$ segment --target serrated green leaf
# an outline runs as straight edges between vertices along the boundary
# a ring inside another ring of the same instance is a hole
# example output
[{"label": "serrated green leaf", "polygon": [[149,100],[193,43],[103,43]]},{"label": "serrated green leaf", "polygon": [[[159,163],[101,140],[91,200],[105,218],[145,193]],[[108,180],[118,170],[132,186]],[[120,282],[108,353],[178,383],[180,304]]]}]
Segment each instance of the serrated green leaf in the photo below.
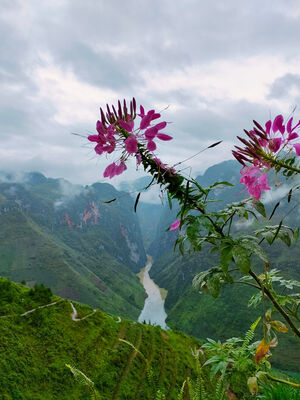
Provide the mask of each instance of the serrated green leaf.
[{"label": "serrated green leaf", "polygon": [[258,243],[253,241],[254,240],[248,241],[250,240],[243,240],[243,246],[248,249],[252,253],[259,257],[259,258],[265,262],[269,262],[267,255],[264,250],[260,247]]},{"label": "serrated green leaf", "polygon": [[238,245],[234,245],[232,250],[232,254],[235,262],[238,267],[244,274],[248,274],[249,271],[251,266],[250,258],[247,251],[242,247]]},{"label": "serrated green leaf", "polygon": [[262,236],[266,239],[270,246],[273,242],[274,233],[273,235],[273,233],[269,231],[270,232],[266,232],[262,233]]},{"label": "serrated green leaf", "polygon": [[266,218],[266,213],[265,208],[263,204],[263,203],[258,200],[254,200],[253,204],[255,209],[264,217]]},{"label": "serrated green leaf", "polygon": [[222,247],[220,253],[220,264],[223,271],[226,272],[228,271],[229,264],[232,258],[232,246],[224,246],[226,247]]},{"label": "serrated green leaf", "polygon": [[282,241],[288,246],[292,245],[291,244],[291,239],[290,234],[286,231],[282,231],[278,233],[278,238]]},{"label": "serrated green leaf", "polygon": [[215,298],[217,298],[220,292],[221,283],[220,282],[220,276],[218,275],[214,275],[208,279],[207,282],[207,287],[211,295]]}]

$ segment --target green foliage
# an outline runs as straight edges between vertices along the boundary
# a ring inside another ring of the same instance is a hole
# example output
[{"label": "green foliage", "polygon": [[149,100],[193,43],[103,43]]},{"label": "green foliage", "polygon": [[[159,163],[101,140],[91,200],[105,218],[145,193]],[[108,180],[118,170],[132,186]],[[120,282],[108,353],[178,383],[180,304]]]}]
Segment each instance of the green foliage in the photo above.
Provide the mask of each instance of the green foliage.
[{"label": "green foliage", "polygon": [[[94,383],[94,388],[103,399],[119,398],[152,400],[163,393],[167,393],[167,398],[175,399],[183,381],[189,376],[196,374],[193,358],[188,349],[199,345],[196,340],[183,334],[163,330],[158,327],[136,323],[122,318],[121,322],[113,315],[106,314],[98,310],[94,314],[90,307],[74,303],[80,317],[91,314],[91,316],[79,322],[72,321],[71,316],[72,309],[68,301],[55,297],[51,300],[58,303],[43,308],[41,304],[29,295],[29,288],[10,282],[5,279],[0,279],[1,308],[0,329],[0,354],[1,398],[10,400],[16,398],[50,400],[89,399],[92,394],[96,396],[91,390],[92,386],[79,384],[65,365],[71,365],[75,374],[81,381],[85,380],[83,374]],[[143,354],[150,363],[148,368],[141,354]],[[148,378],[152,370],[152,383]],[[153,396],[153,380],[156,388]],[[2,308],[4,297],[6,306]],[[35,310],[25,315],[26,311]],[[129,346],[127,342],[132,343],[133,347]],[[3,310],[7,311],[4,316]]]},{"label": "green foliage", "polygon": [[42,284],[35,284],[33,289],[30,289],[29,293],[28,293],[31,298],[35,301],[37,302],[47,304],[45,303],[50,303],[50,302],[52,298],[52,293],[51,289],[46,287]]},{"label": "green foliage", "polygon": [[300,400],[300,392],[299,388],[298,390],[283,384],[275,383],[277,384],[272,384],[264,385],[262,388],[263,394],[257,397],[260,399],[269,400]]},{"label": "green foliage", "polygon": [[[238,396],[238,398],[248,398],[247,393],[248,392],[247,383],[250,377],[255,376],[260,367],[255,363],[253,358],[256,348],[256,344],[250,344],[254,336],[254,332],[261,318],[258,318],[251,326],[243,339],[239,338],[231,338],[222,343],[208,338],[207,341],[201,348],[205,349],[206,360],[203,364],[203,368],[209,365],[211,378],[217,376],[222,383],[223,395],[226,389],[230,390]],[[219,392],[222,390],[219,387]]]}]

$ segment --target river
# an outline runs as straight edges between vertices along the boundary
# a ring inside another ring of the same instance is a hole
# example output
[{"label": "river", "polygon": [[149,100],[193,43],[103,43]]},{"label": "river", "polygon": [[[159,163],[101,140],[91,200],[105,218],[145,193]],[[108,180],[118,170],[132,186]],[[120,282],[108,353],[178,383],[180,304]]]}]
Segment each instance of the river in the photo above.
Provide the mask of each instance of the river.
[{"label": "river", "polygon": [[164,329],[168,329],[166,322],[167,315],[165,311],[164,305],[167,292],[165,289],[159,288],[151,278],[150,279],[149,272],[153,264],[153,260],[151,256],[147,255],[147,262],[145,266],[138,274],[141,282],[145,289],[148,296],[145,301],[144,307],[138,319],[138,322],[143,322],[145,321],[153,325],[159,325]]}]

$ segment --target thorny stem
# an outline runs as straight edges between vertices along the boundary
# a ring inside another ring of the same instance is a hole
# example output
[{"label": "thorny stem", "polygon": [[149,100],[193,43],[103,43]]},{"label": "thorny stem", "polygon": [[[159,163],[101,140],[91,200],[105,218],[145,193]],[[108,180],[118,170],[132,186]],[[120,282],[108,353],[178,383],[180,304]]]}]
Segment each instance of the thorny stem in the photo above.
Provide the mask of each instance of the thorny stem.
[{"label": "thorny stem", "polygon": [[278,303],[272,294],[269,289],[264,286],[261,281],[255,273],[251,270],[250,269],[249,273],[252,277],[258,284],[261,288],[261,289],[268,297],[275,307],[287,322],[291,328],[294,333],[300,338],[300,332],[294,324],[287,313],[284,310]]}]

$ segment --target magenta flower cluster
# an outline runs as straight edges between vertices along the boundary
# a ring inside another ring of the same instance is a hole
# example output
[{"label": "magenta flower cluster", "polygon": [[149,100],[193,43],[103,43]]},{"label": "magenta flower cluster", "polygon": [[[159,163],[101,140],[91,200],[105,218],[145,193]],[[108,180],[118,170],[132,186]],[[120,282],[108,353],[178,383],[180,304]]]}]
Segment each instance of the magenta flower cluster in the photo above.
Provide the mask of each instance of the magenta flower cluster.
[{"label": "magenta flower cluster", "polygon": [[[284,123],[284,119],[282,115],[277,115],[272,124],[271,120],[267,121],[265,125],[265,129],[267,136],[267,140],[260,138],[258,140],[262,147],[267,151],[274,154],[288,145],[292,145],[294,148],[297,155],[300,156],[300,143],[290,143],[299,137],[298,133],[294,130],[300,126],[300,121],[294,126],[292,126],[293,121],[293,117],[290,118],[285,127]],[[250,131],[255,132],[256,131]]]},{"label": "magenta flower cluster", "polygon": [[232,152],[234,156],[243,166],[241,170],[242,175],[240,182],[245,185],[250,195],[259,200],[263,191],[270,190],[267,180],[267,173],[270,167],[269,157],[276,158],[281,150],[288,151],[294,150],[297,156],[300,156],[300,143],[294,143],[299,136],[295,129],[300,128],[300,121],[293,126],[293,117],[291,117],[285,125],[283,115],[278,115],[272,120],[267,121],[264,128],[254,120],[255,127],[250,131],[244,130],[249,139],[247,140],[238,136],[238,138],[244,145],[244,147],[235,146],[236,149]]},{"label": "magenta flower cluster", "polygon": [[[96,129],[98,134],[88,136],[89,141],[97,143],[94,149],[99,156],[105,153],[110,154],[118,150],[122,152],[118,160],[108,165],[105,170],[103,176],[110,178],[121,174],[127,169],[126,164],[127,159],[131,156],[135,156],[138,166],[142,160],[142,151],[147,151],[158,165],[164,169],[168,168],[152,153],[157,147],[155,141],[157,139],[164,141],[170,141],[172,137],[161,131],[167,126],[167,122],[153,123],[162,116],[154,110],[151,110],[146,113],[142,105],[140,108],[140,113],[136,115],[136,104],[134,98],[130,104],[130,113],[128,112],[125,100],[122,108],[120,101],[117,112],[113,105],[111,110],[108,105],[106,116],[100,108],[101,120],[96,122]],[[137,127],[135,127],[135,119],[137,115],[141,118]]]}]

